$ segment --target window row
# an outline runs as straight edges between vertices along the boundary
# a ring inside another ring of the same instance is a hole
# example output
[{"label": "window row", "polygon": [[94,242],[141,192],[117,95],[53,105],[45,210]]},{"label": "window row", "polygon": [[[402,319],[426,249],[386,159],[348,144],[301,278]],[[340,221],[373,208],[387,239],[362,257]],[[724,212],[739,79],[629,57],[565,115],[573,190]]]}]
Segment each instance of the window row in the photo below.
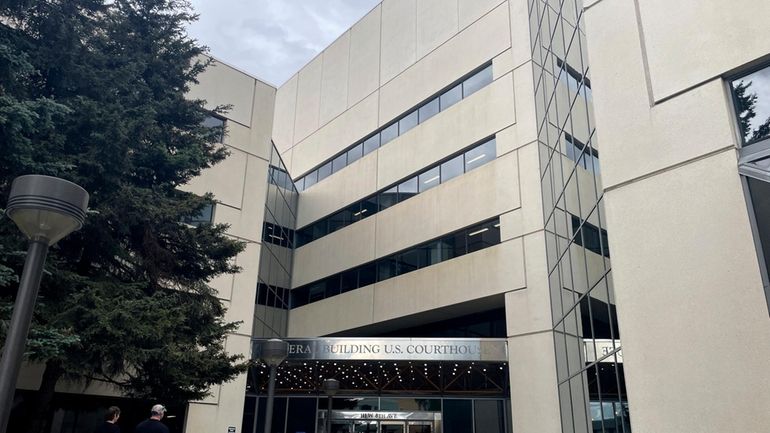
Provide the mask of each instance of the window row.
[{"label": "window row", "polygon": [[291,307],[295,308],[378,282],[401,275],[470,253],[493,246],[500,243],[499,217],[450,234],[438,239],[424,243],[400,252],[294,289],[291,292]]},{"label": "window row", "polygon": [[296,247],[300,247],[340,229],[377,213],[409,198],[487,163],[496,157],[496,142],[494,137],[459,154],[449,158],[426,169],[414,176],[349,206],[340,211],[297,230]]},{"label": "window row", "polygon": [[493,81],[492,66],[490,62],[480,70],[474,72],[465,77],[461,81],[421,104],[415,109],[403,115],[366,138],[350,147],[344,152],[326,161],[320,166],[295,181],[295,185],[298,190],[302,191],[368,154],[442,111],[489,84]]},{"label": "window row", "polygon": [[294,242],[294,230],[275,224],[267,222],[264,222],[263,227],[263,234],[262,238],[264,242],[266,242],[288,248],[293,248]]},{"label": "window row", "polygon": [[273,165],[269,165],[269,182],[272,184],[287,190],[291,191],[295,188],[292,180],[287,171]]},{"label": "window row", "polygon": [[585,221],[575,215],[571,215],[572,225],[572,231],[576,244],[595,253],[606,257],[610,257],[608,246],[608,242],[607,231]]},{"label": "window row", "polygon": [[570,135],[565,133],[565,144],[567,157],[573,161],[577,162],[577,165],[595,174],[599,174],[600,170],[599,163],[598,151],[586,145]]}]

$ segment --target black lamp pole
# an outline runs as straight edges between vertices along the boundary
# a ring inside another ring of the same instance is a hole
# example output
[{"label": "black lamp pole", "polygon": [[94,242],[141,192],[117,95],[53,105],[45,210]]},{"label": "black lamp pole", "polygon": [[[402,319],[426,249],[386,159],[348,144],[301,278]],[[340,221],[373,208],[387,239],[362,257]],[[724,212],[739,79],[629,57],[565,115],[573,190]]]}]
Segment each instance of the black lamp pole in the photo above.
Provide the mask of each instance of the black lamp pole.
[{"label": "black lamp pole", "polygon": [[6,208],[6,213],[17,225],[30,241],[24,266],[0,363],[0,432],[5,433],[10,415],[16,383],[22,360],[47,252],[49,247],[73,231],[82,228],[89,197],[84,189],[75,184],[59,178],[37,175],[28,175],[16,178],[13,183]]}]

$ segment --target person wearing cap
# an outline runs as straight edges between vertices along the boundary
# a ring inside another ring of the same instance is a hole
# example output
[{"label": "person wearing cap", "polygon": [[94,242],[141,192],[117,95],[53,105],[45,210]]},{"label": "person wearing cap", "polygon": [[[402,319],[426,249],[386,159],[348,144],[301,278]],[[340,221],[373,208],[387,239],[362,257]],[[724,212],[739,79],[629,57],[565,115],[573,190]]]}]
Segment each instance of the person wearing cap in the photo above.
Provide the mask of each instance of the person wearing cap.
[{"label": "person wearing cap", "polygon": [[151,417],[148,419],[143,421],[136,426],[135,433],[169,433],[169,428],[159,421],[165,416],[166,409],[163,405],[157,404],[151,408]]},{"label": "person wearing cap", "polygon": [[95,431],[95,433],[120,433],[120,428],[116,423],[120,416],[120,409],[116,406],[112,406],[107,409],[105,416],[105,420]]}]

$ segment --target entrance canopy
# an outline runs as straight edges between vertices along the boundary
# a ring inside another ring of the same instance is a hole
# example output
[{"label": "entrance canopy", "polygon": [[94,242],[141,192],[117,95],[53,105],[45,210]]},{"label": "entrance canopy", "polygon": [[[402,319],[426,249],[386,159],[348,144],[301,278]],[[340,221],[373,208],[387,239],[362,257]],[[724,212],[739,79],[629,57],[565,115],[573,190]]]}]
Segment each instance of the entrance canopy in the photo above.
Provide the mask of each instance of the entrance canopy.
[{"label": "entrance canopy", "polygon": [[[358,338],[319,338],[315,339],[285,339],[289,344],[289,354],[277,371],[276,392],[280,394],[323,394],[322,385],[324,379],[337,379],[340,383],[340,394],[379,395],[383,394],[462,395],[491,395],[500,396],[508,394],[507,344],[506,339],[446,339],[388,338],[380,339]],[[256,365],[250,369],[248,388],[250,392],[262,393],[267,389],[268,367],[260,361],[261,345],[267,340],[254,340],[252,357]]]}]

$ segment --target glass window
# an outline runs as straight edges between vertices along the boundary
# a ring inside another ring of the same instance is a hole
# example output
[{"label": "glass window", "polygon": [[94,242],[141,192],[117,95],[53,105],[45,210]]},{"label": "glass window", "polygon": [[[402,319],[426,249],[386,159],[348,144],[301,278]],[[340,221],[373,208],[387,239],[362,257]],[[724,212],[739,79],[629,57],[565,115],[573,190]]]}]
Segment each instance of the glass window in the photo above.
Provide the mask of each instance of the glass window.
[{"label": "glass window", "polygon": [[347,166],[347,153],[344,153],[333,159],[332,164],[332,173],[336,173],[337,172],[346,166]]},{"label": "glass window", "polygon": [[424,122],[431,117],[437,114],[440,110],[439,98],[437,97],[422,105],[419,109],[419,124]]},{"label": "glass window", "polygon": [[380,134],[378,133],[366,139],[363,143],[363,155],[366,155],[375,150],[380,146]]},{"label": "glass window", "polygon": [[464,166],[463,155],[459,155],[452,159],[441,164],[440,169],[441,183],[445,182],[451,179],[460,175],[464,172]]},{"label": "glass window", "polygon": [[318,181],[320,181],[331,175],[332,171],[332,165],[331,161],[325,164],[318,169]]},{"label": "glass window", "polygon": [[363,218],[362,217],[362,207],[361,209],[362,202],[357,202],[347,208],[347,210],[351,216],[351,223],[358,221]]},{"label": "glass window", "polygon": [[418,192],[418,177],[414,177],[401,183],[398,187],[398,202],[401,202],[417,194]]},{"label": "glass window", "polygon": [[395,259],[391,257],[392,258],[386,258],[377,262],[377,281],[382,281],[394,277],[398,275],[398,263]]},{"label": "glass window", "polygon": [[312,229],[312,235],[313,241],[327,235],[328,231],[327,220],[323,219],[313,224]]},{"label": "glass window", "polygon": [[499,220],[490,221],[468,229],[468,251],[469,253],[495,245],[500,242]]},{"label": "glass window", "polygon": [[442,425],[444,433],[465,433],[473,431],[472,400],[448,399],[443,400],[443,414]]},{"label": "glass window", "polygon": [[496,144],[495,139],[492,139],[470,150],[465,153],[465,171],[467,172],[486,163],[495,158],[496,154]]},{"label": "glass window", "polygon": [[399,136],[418,125],[418,111],[416,110],[401,118],[398,123],[399,125]]},{"label": "glass window", "polygon": [[441,167],[437,166],[419,175],[419,192],[422,192],[440,184],[440,168]]},{"label": "glass window", "polygon": [[296,247],[300,247],[307,244],[313,240],[313,226],[311,225],[296,231]]},{"label": "glass window", "polygon": [[381,211],[396,204],[398,201],[397,187],[393,187],[383,192],[378,195],[379,210]]},{"label": "glass window", "polygon": [[325,298],[325,285],[323,280],[312,284],[308,288],[308,303],[319,301]]},{"label": "glass window", "polygon": [[363,287],[375,283],[376,279],[376,263],[369,263],[371,264],[364,265],[359,268],[359,278],[358,287]]},{"label": "glass window", "polygon": [[398,136],[398,123],[394,123],[389,126],[381,130],[380,135],[380,146],[384,145]]},{"label": "glass window", "polygon": [[305,187],[305,177],[301,177],[303,178],[298,179],[295,184],[296,187],[299,192],[304,191]]},{"label": "glass window", "polygon": [[490,65],[485,68],[467,79],[463,83],[463,98],[467,97],[473,93],[492,82],[493,77],[492,70],[492,65]]},{"label": "glass window", "polygon": [[357,269],[353,269],[348,271],[344,272],[340,275],[340,289],[342,293],[358,288],[358,273]]},{"label": "glass window", "polygon": [[340,275],[335,275],[327,278],[323,281],[326,287],[326,298],[340,294]]},{"label": "glass window", "polygon": [[354,147],[347,152],[347,156],[348,164],[352,164],[355,161],[359,159],[363,156],[363,143],[360,143]]},{"label": "glass window", "polygon": [[462,84],[458,84],[458,85],[444,92],[440,97],[440,110],[443,111],[458,102],[462,99]]},{"label": "glass window", "polygon": [[442,248],[442,261],[447,260],[464,255],[466,252],[466,243],[467,237],[465,231],[459,232],[445,237],[440,240]]},{"label": "glass window", "polygon": [[319,171],[315,170],[306,175],[304,178],[305,180],[304,184],[304,188],[306,189],[318,182],[318,172]]},{"label": "glass window", "polygon": [[205,224],[211,224],[213,221],[213,216],[214,204],[210,203],[203,206],[197,214],[185,219],[184,218],[184,222],[191,225],[197,226]]},{"label": "glass window", "polygon": [[475,433],[505,433],[505,418],[503,401],[499,400],[474,400],[474,409]]},{"label": "glass window", "polygon": [[360,219],[366,218],[378,212],[378,196],[375,195],[368,198],[361,202],[361,212]]},{"label": "glass window", "polygon": [[770,137],[770,65],[760,70],[735,80],[731,81],[731,85],[736,113],[744,144],[748,145]]},{"label": "glass window", "polygon": [[218,129],[219,134],[217,136],[217,141],[221,143],[224,139],[225,128],[224,127],[225,123],[224,119],[213,116],[208,116],[203,121],[202,125],[207,128],[214,128]]},{"label": "glass window", "polygon": [[329,234],[344,227],[351,224],[353,220],[352,214],[349,209],[345,209],[341,211],[334,214],[328,219],[329,223]]},{"label": "glass window", "polygon": [[416,249],[409,250],[397,256],[396,259],[399,263],[398,269],[399,275],[404,274],[419,269],[420,265],[420,249],[414,248]]}]

